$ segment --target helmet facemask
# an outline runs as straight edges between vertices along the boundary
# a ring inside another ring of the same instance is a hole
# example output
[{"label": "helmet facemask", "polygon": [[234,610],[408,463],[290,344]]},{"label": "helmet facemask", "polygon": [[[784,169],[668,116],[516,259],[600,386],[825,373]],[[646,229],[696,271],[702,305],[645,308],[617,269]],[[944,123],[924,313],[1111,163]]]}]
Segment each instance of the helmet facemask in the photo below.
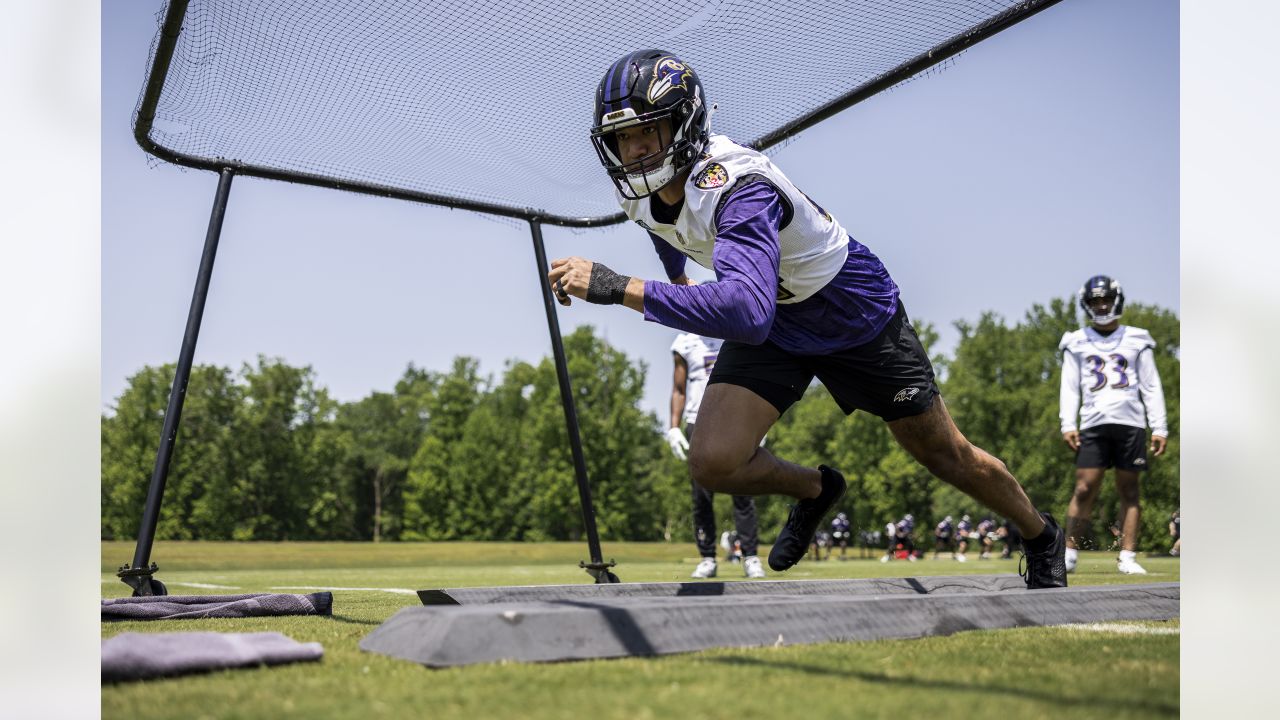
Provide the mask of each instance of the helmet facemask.
[{"label": "helmet facemask", "polygon": [[[709,136],[709,115],[705,107],[701,84],[693,70],[673,55],[660,50],[647,50],[633,53],[614,63],[597,90],[594,125],[591,132],[592,141],[602,164],[621,195],[628,199],[639,199],[657,192],[693,166],[700,156]],[[658,135],[659,149],[642,158],[627,160],[623,156],[616,133],[631,128],[643,133],[647,127],[654,127]]]},{"label": "helmet facemask", "polygon": [[[592,140],[602,163],[611,179],[625,198],[638,199],[657,192],[690,167],[698,157],[701,145],[693,142],[692,137],[695,133],[693,123],[700,101],[696,99],[686,99],[673,106],[638,115],[629,107],[606,116],[613,121],[592,128]],[[630,129],[643,133],[645,126],[653,127],[659,136],[659,149],[641,158],[627,162],[623,159],[617,132]]]}]

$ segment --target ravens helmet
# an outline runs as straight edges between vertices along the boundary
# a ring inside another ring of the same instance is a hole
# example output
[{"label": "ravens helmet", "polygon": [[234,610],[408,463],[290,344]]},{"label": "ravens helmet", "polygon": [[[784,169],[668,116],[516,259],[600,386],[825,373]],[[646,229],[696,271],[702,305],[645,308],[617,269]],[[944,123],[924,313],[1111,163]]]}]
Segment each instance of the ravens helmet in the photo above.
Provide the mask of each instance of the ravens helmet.
[{"label": "ravens helmet", "polygon": [[[625,198],[635,199],[647,196],[667,185],[699,158],[709,138],[709,116],[701,83],[693,69],[674,54],[659,49],[649,49],[630,53],[613,63],[603,77],[596,92],[594,118],[591,137],[600,159],[611,179]],[[627,162],[622,156],[616,133],[628,127],[655,122],[661,139],[658,150],[644,157]]]},{"label": "ravens helmet", "polygon": [[[1090,278],[1081,288],[1078,292],[1078,300],[1080,306],[1095,325],[1106,325],[1122,317],[1124,302],[1124,294],[1119,281],[1104,275],[1097,275]],[[1089,301],[1101,298],[1111,300],[1110,309],[1104,313],[1097,313],[1089,305]]]}]

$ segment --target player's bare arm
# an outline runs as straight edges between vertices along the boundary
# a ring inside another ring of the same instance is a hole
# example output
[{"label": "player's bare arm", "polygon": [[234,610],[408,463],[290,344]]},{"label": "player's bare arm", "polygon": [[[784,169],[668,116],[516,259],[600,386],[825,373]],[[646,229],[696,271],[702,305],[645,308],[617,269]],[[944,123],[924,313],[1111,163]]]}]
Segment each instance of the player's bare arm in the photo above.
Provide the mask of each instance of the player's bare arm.
[{"label": "player's bare arm", "polygon": [[644,279],[620,275],[601,263],[597,263],[578,257],[552,260],[548,280],[559,303],[565,306],[571,306],[573,296],[597,304],[620,304],[639,312],[644,313]]},{"label": "player's bare arm", "polygon": [[670,428],[680,428],[680,417],[684,409],[686,401],[686,386],[688,375],[688,366],[682,355],[673,352],[673,383],[670,407]]}]

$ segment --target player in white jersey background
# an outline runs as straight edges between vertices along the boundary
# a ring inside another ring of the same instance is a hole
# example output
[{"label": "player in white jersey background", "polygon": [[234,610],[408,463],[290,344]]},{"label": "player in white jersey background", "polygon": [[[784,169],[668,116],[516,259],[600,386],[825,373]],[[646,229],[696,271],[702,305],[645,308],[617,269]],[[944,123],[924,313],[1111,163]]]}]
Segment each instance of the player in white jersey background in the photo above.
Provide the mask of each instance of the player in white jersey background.
[{"label": "player in white jersey background", "polygon": [[1089,279],[1079,292],[1079,302],[1091,324],[1084,328],[1065,333],[1058,348],[1063,352],[1060,403],[1061,430],[1065,444],[1076,453],[1076,484],[1067,514],[1067,571],[1074,572],[1078,558],[1078,543],[1087,527],[1106,469],[1114,468],[1120,503],[1118,521],[1121,531],[1118,571],[1128,574],[1147,574],[1135,558],[1140,522],[1140,472],[1148,468],[1146,426],[1151,426],[1150,452],[1155,456],[1164,454],[1168,436],[1164,397],[1154,358],[1155,341],[1145,329],[1120,324],[1125,298],[1119,282],[1102,274]]},{"label": "player in white jersey background", "polygon": [[[687,459],[688,437],[694,434],[698,411],[713,366],[724,341],[691,333],[683,333],[677,336],[671,347],[674,363],[670,423],[667,438],[674,454],[681,460]],[[715,577],[717,572],[716,551],[716,528],[713,493],[691,479],[695,540],[702,560],[690,577],[699,579]],[[750,578],[764,578],[766,574],[758,555],[758,528],[756,506],[752,496],[732,495],[735,525],[743,554],[743,573]],[[680,428],[683,419],[684,431]]]}]

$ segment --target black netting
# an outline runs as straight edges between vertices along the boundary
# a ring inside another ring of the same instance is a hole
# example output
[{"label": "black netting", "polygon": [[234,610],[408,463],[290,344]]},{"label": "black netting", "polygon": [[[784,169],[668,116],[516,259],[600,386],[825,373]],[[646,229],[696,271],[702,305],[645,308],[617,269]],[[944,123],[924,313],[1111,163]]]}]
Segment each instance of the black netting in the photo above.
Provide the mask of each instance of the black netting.
[{"label": "black netting", "polygon": [[604,217],[618,212],[611,188],[588,140],[594,89],[609,64],[628,51],[655,46],[677,53],[700,73],[709,101],[720,104],[711,127],[743,143],[760,141],[907,62],[1004,14],[1038,4],[1011,0],[831,0],[823,2],[670,0],[602,3],[595,0],[430,0],[191,0],[147,137],[180,159],[246,165],[313,182],[328,179],[571,218]]}]

